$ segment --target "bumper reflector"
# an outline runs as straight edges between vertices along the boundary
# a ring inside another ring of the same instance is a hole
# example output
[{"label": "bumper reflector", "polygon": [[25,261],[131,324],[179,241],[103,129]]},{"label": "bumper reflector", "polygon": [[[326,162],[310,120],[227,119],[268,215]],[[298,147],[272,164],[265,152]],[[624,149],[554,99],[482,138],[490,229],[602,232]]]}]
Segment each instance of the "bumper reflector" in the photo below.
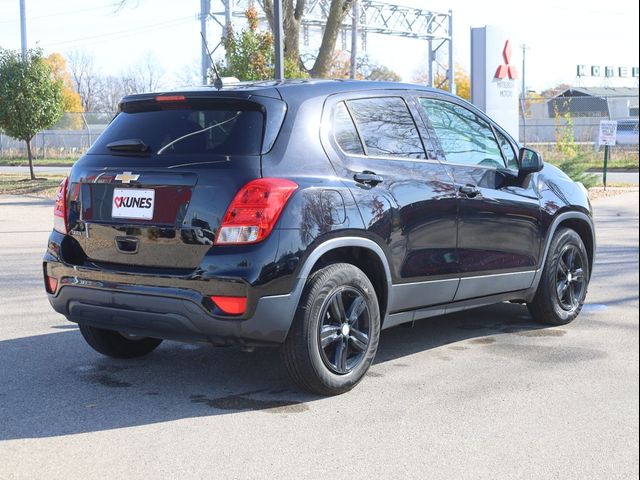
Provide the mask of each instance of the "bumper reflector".
[{"label": "bumper reflector", "polygon": [[45,276],[45,286],[48,293],[53,294],[56,292],[58,283],[57,279],[53,277],[46,275]]},{"label": "bumper reflector", "polygon": [[243,314],[246,310],[246,304],[247,300],[246,297],[213,296],[210,296],[211,300],[226,314],[233,315],[239,315]]}]

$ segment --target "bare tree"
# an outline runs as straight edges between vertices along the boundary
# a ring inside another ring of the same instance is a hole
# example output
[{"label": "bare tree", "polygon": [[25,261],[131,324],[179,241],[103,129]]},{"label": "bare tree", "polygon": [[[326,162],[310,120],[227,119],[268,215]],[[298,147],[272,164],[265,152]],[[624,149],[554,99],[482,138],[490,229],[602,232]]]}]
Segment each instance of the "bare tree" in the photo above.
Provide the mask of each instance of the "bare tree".
[{"label": "bare tree", "polygon": [[94,111],[96,107],[95,100],[95,96],[99,81],[98,72],[95,65],[93,56],[84,51],[77,50],[70,53],[68,57],[69,63],[69,68],[75,89],[81,97],[81,101],[84,111],[89,112]]},{"label": "bare tree", "polygon": [[100,79],[99,86],[97,90],[96,100],[97,106],[97,111],[107,113],[112,113],[117,111],[120,100],[126,93],[122,78],[115,76],[105,76]]},{"label": "bare tree", "polygon": [[201,82],[200,75],[201,75],[199,62],[195,60],[185,65],[173,76],[173,83],[182,86],[186,86],[199,85]]},{"label": "bare tree", "polygon": [[158,64],[158,60],[152,52],[148,52],[122,75],[122,81],[125,93],[128,94],[157,91],[161,87],[161,83],[164,76],[164,70]]}]

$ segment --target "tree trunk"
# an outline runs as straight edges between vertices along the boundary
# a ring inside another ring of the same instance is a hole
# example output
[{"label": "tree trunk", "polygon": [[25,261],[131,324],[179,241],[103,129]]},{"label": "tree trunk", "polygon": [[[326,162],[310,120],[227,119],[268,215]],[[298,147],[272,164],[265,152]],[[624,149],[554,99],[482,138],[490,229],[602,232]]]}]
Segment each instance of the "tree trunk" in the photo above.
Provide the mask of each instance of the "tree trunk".
[{"label": "tree trunk", "polygon": [[330,9],[326,24],[326,26],[319,52],[313,67],[310,72],[313,77],[323,78],[328,74],[331,64],[340,27],[345,17],[351,8],[352,4],[352,0],[332,0]]},{"label": "tree trunk", "polygon": [[[334,51],[341,24],[352,6],[353,0],[332,0],[328,17],[319,52],[313,67],[309,72],[315,77],[323,77],[327,75],[331,66]],[[283,15],[284,47],[285,57],[301,65],[299,44],[300,38],[300,29],[305,10],[306,0],[283,0]],[[273,0],[264,0],[264,10],[273,32]]]},{"label": "tree trunk", "polygon": [[[295,63],[300,63],[299,42],[301,23],[305,8],[306,0],[283,0],[283,22],[284,44],[284,53],[286,58]],[[273,32],[273,0],[264,0],[264,8],[267,19]]]},{"label": "tree trunk", "polygon": [[26,142],[28,157],[30,173],[30,176],[31,180],[35,180],[35,176],[33,166],[33,160],[31,146],[31,138],[30,138],[26,140]]}]

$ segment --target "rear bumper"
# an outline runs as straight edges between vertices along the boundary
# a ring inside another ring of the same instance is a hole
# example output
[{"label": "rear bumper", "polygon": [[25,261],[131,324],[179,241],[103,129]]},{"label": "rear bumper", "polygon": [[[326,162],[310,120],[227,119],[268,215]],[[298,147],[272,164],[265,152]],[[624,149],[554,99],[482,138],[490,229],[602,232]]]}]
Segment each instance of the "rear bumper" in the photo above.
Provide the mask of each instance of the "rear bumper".
[{"label": "rear bumper", "polygon": [[249,345],[276,345],[284,342],[295,313],[296,302],[293,294],[264,297],[259,299],[252,318],[237,320],[219,317],[208,312],[195,301],[191,292],[169,296],[151,293],[128,293],[121,291],[83,286],[79,284],[66,284],[59,288],[57,294],[48,294],[49,300],[53,308],[73,322],[144,336],[188,342],[205,342],[220,345],[232,344]]},{"label": "rear bumper", "polygon": [[[284,343],[293,319],[304,280],[294,278],[288,289],[281,284],[277,289],[254,284],[237,277],[221,277],[202,270],[181,274],[164,271],[148,271],[87,263],[65,261],[62,252],[62,235],[54,231],[43,260],[43,272],[57,280],[57,290],[47,295],[53,308],[73,322],[144,336],[190,342],[204,342],[216,344],[275,345]],[[211,295],[247,297],[247,308],[242,316],[225,315],[210,299]]]}]

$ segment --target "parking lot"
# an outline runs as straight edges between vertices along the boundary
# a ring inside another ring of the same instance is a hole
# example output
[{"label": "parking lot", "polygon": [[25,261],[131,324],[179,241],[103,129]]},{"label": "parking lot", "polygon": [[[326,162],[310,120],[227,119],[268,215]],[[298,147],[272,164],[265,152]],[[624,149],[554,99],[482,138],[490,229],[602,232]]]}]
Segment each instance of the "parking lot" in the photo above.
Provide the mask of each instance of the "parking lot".
[{"label": "parking lot", "polygon": [[30,197],[0,196],[0,479],[45,478],[436,478],[638,478],[638,191],[595,201],[599,254],[585,309],[576,322],[563,328],[546,328],[532,323],[525,307],[507,303],[384,331],[376,362],[362,384],[348,394],[327,399],[299,394],[289,382],[275,349],[244,353],[234,349],[166,343],[145,359],[120,361],[102,358],[85,344],[75,326],[51,310],[43,290],[40,261],[52,222],[52,202]]}]

